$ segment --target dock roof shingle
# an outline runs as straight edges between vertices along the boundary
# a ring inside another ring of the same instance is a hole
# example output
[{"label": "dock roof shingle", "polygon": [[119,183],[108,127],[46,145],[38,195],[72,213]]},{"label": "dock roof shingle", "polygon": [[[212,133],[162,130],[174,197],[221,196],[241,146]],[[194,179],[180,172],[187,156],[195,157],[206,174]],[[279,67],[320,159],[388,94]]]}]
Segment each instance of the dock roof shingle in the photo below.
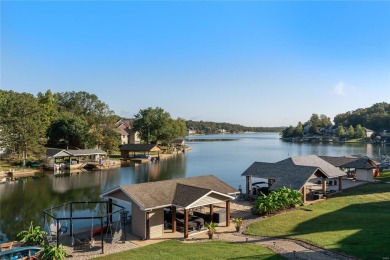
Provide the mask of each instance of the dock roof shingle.
[{"label": "dock roof shingle", "polygon": [[360,158],[358,159],[353,161],[342,165],[340,166],[346,168],[365,169],[372,169],[377,168],[377,164],[372,160],[368,158]]},{"label": "dock roof shingle", "polygon": [[320,168],[328,178],[334,178],[344,176],[347,174],[336,167],[326,161],[322,159],[316,155],[307,155],[309,156],[292,157],[276,163],[279,164],[292,164],[304,166],[311,166]]},{"label": "dock roof shingle", "polygon": [[[141,207],[145,209],[149,209],[159,207],[172,205],[177,203],[182,206],[186,206],[190,204],[195,200],[211,191],[215,191],[221,193],[230,195],[238,193],[238,191],[221,180],[212,175],[207,176],[200,176],[188,178],[182,178],[170,180],[152,182],[122,186],[120,188],[127,196]],[[108,196],[118,190],[118,188],[116,188],[101,195]]]},{"label": "dock roof shingle", "polygon": [[275,180],[275,181],[271,188],[273,190],[280,188],[285,187],[289,188],[293,190],[300,190],[311,176],[316,173],[316,177],[325,176],[323,172],[317,167],[309,166],[293,165],[295,164],[274,163],[254,162],[247,170],[242,173],[242,176],[252,176],[260,178],[271,179]]},{"label": "dock roof shingle", "polygon": [[157,151],[161,150],[159,146],[155,144],[125,144],[120,147],[121,152],[122,151],[131,151],[138,152],[153,151]]}]

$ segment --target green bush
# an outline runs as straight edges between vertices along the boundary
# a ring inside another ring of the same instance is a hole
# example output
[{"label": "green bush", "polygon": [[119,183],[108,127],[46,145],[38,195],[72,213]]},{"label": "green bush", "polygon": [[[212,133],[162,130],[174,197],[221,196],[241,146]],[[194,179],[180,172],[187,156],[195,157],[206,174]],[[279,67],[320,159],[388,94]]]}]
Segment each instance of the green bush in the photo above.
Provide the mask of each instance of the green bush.
[{"label": "green bush", "polygon": [[44,237],[47,233],[46,232],[41,230],[39,226],[33,226],[33,222],[31,222],[28,230],[21,231],[21,232],[17,234],[17,238],[23,245],[28,246],[40,246],[44,244]]},{"label": "green bush", "polygon": [[64,246],[63,245],[59,245],[59,247],[58,247],[54,245],[48,246],[50,245],[46,245],[43,249],[39,254],[39,259],[48,260],[62,260],[66,258],[68,254],[67,255],[66,250]]},{"label": "green bush", "polygon": [[257,198],[254,204],[253,211],[254,213],[259,215],[272,213],[277,211],[294,207],[297,205],[302,205],[301,193],[297,191],[291,190],[285,187],[284,187],[272,192],[267,196],[263,194]]}]

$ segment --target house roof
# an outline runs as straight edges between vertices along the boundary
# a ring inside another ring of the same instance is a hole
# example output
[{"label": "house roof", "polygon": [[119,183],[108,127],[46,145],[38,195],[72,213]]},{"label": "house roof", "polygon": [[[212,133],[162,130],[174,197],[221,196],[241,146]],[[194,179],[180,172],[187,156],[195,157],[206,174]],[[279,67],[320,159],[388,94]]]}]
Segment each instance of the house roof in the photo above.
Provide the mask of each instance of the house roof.
[{"label": "house roof", "polygon": [[238,193],[238,191],[221,180],[212,175],[208,176],[202,176],[161,181],[136,184],[118,187],[100,195],[103,197],[109,197],[118,191],[118,189],[122,190],[130,200],[134,201],[140,208],[145,210],[150,209],[164,207],[174,205],[179,205],[185,207],[211,192],[216,192],[224,195],[228,198],[232,198],[229,195]]},{"label": "house roof", "polygon": [[120,146],[120,150],[123,151],[133,151],[137,152],[152,151],[159,151],[161,150],[159,146],[155,144],[123,144],[125,145]]},{"label": "house roof", "polygon": [[179,144],[180,145],[184,143],[186,141],[182,138],[177,138],[179,139],[173,139],[175,140],[171,141],[171,144]]},{"label": "house roof", "polygon": [[276,163],[254,162],[247,170],[243,172],[241,176],[251,176],[260,178],[271,179],[276,180],[273,184],[270,189],[275,190],[282,187],[286,187],[295,190],[300,190],[308,180],[313,174],[317,177],[326,177],[325,173],[317,167],[311,166],[306,166],[283,163]]},{"label": "house roof", "polygon": [[364,169],[372,169],[377,168],[377,164],[372,160],[368,158],[360,158],[358,159],[353,161],[345,164],[340,166],[346,168]]},{"label": "house roof", "polygon": [[307,155],[309,156],[292,157],[276,163],[281,164],[291,164],[305,166],[311,166],[320,168],[328,178],[334,178],[344,176],[347,174],[316,155]]},{"label": "house roof", "polygon": [[336,167],[341,167],[341,165],[357,160],[359,158],[352,156],[349,157],[345,156],[340,157],[324,156],[318,156],[322,159]]},{"label": "house roof", "polygon": [[56,149],[47,149],[46,152],[47,157],[64,157],[79,156],[98,155],[102,155],[107,154],[107,153],[100,149],[84,149],[74,150]]}]

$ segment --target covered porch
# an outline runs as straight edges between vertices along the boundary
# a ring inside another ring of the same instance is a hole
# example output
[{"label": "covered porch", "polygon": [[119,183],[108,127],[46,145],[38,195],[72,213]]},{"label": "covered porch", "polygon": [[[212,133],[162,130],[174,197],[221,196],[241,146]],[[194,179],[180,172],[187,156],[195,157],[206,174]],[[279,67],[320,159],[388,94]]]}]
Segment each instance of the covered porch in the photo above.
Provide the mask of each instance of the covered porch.
[{"label": "covered porch", "polygon": [[338,191],[342,191],[342,176],[332,176],[325,171],[318,167],[281,163],[271,163],[255,162],[241,175],[246,177],[246,194],[250,197],[254,195],[258,195],[255,187],[253,187],[253,178],[267,179],[267,187],[270,192],[278,189],[284,187],[294,190],[300,191],[302,195],[302,200],[304,204],[309,200],[314,200],[322,198],[332,191],[327,187],[330,185]]},{"label": "covered porch", "polygon": [[233,196],[239,192],[214,176],[198,176],[200,177],[187,178],[130,185],[116,188],[101,195],[101,197],[113,200],[121,200],[131,204],[131,233],[143,239],[152,239],[162,237],[168,232],[173,234],[178,233],[183,237],[187,238],[192,234],[206,231],[204,226],[206,222],[213,221],[219,225],[230,226],[230,203],[235,197]]}]

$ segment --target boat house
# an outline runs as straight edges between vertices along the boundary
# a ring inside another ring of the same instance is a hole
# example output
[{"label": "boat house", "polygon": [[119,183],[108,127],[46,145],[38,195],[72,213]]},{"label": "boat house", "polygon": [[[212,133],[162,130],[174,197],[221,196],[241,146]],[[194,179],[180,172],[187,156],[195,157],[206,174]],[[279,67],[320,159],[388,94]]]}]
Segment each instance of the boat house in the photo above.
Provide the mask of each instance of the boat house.
[{"label": "boat house", "polygon": [[159,153],[161,150],[161,149],[158,145],[154,144],[125,144],[120,146],[121,157],[123,158],[127,158],[131,157],[130,154],[130,153],[134,153],[132,157],[136,157],[136,153],[143,153],[146,157],[146,152],[149,156],[150,152],[157,152],[159,155]]},{"label": "boat house", "polygon": [[[173,233],[177,231],[183,232],[184,238],[188,238],[190,231],[196,232],[202,230],[205,221],[212,221],[221,223],[225,222],[228,227],[230,223],[230,201],[234,199],[238,191],[224,182],[214,176],[211,175],[207,176],[202,176],[136,184],[118,187],[99,195],[110,200],[121,200],[130,203],[132,212],[131,223],[132,233],[144,239],[150,239],[163,236],[164,230],[169,229]],[[217,214],[214,207],[216,204],[220,205],[224,205],[224,214]],[[207,214],[200,210],[204,207],[208,209]]]},{"label": "boat house", "polygon": [[55,149],[46,149],[46,164],[49,169],[55,169],[56,166],[63,165],[67,168],[80,168],[84,164],[88,162],[97,162],[103,157],[107,156],[107,153],[102,150],[98,149],[81,149],[77,150]]},{"label": "boat house", "polygon": [[[305,204],[307,198],[308,192],[311,193],[312,186],[316,183],[321,185],[322,195],[326,194],[327,185],[337,185],[339,192],[342,188],[342,177],[347,174],[314,154],[309,156],[293,157],[275,163],[259,162],[255,162],[246,170],[240,175],[246,177],[246,191],[247,195],[253,195],[253,186],[252,177],[266,179],[268,180],[268,189],[271,191],[276,190],[279,188],[286,187],[292,190],[299,190],[302,194],[302,200]],[[327,182],[330,178],[332,181]]]}]

